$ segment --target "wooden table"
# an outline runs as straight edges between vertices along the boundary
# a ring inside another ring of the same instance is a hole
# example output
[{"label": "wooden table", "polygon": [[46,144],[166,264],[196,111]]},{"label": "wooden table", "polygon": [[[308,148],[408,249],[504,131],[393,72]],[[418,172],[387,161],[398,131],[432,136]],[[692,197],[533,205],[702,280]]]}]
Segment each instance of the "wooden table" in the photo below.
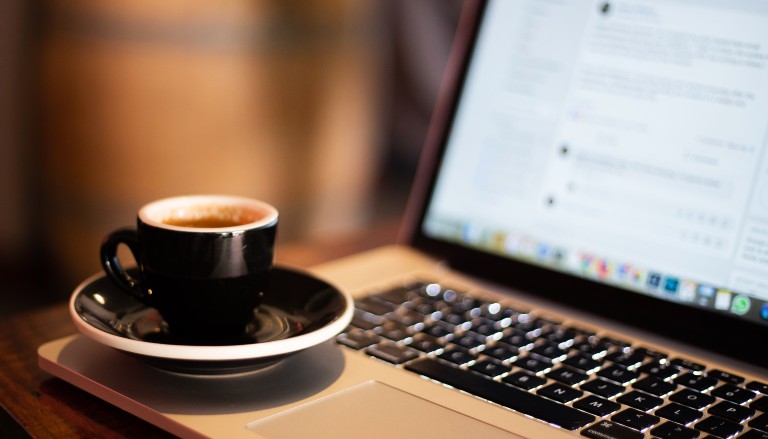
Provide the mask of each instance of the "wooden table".
[{"label": "wooden table", "polygon": [[[0,411],[0,438],[106,438],[139,437],[143,438],[168,437],[167,433],[75,387],[40,370],[37,365],[37,347],[43,343],[77,332],[69,318],[66,303],[60,303],[49,307],[20,314],[0,323],[0,402],[4,410]],[[299,267],[306,267],[377,246],[395,242],[397,225],[389,222],[338,240],[282,245],[277,248],[277,261]]]}]

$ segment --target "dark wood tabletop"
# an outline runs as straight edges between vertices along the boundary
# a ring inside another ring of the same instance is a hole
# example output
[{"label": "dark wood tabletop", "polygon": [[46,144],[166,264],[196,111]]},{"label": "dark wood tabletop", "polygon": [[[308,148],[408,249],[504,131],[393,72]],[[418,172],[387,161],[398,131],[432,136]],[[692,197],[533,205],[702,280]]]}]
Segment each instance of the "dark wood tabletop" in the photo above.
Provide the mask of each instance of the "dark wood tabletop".
[{"label": "dark wood tabletop", "polygon": [[[0,438],[104,438],[139,437],[144,438],[167,437],[167,433],[39,369],[36,351],[41,344],[77,332],[68,315],[66,303],[62,302],[48,307],[20,313],[0,323],[0,406]],[[360,251],[395,242],[397,228],[395,223],[385,223],[340,239],[281,245],[277,249],[277,261],[294,266],[307,267]]]}]

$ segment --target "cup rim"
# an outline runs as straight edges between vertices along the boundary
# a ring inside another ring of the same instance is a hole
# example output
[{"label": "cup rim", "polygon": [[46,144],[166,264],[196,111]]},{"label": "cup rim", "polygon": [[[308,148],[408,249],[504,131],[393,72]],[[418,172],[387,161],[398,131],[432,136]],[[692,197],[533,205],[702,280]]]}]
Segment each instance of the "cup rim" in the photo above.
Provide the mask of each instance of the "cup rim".
[{"label": "cup rim", "polygon": [[[184,232],[201,233],[222,233],[235,232],[268,227],[278,223],[278,212],[275,207],[263,201],[243,196],[215,194],[198,194],[196,195],[186,195],[163,198],[147,203],[138,210],[138,217],[141,222],[153,227]],[[250,209],[263,213],[264,217],[257,221],[229,227],[192,227],[172,225],[163,222],[158,213],[174,208],[178,209],[187,206],[216,203],[220,204],[244,206]]]}]

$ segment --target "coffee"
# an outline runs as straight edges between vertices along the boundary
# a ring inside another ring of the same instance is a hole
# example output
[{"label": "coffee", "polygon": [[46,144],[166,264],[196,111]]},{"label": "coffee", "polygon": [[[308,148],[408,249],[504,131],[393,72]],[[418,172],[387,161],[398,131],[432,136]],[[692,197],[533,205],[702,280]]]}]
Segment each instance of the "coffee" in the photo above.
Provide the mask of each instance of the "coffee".
[{"label": "coffee", "polygon": [[259,221],[265,217],[265,213],[234,206],[204,205],[198,206],[191,206],[167,212],[161,220],[163,224],[180,227],[205,228],[213,228],[234,227],[248,224]]}]

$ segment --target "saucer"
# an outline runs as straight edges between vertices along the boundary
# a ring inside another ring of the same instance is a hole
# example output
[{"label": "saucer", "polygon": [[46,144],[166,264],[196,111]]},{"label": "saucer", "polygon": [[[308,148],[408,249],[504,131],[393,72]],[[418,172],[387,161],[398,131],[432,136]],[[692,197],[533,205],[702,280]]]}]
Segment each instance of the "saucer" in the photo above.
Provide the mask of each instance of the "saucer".
[{"label": "saucer", "polygon": [[351,295],[303,271],[276,266],[262,304],[254,314],[254,318],[241,335],[215,344],[178,339],[168,332],[166,324],[157,310],[140,302],[103,274],[94,275],[79,285],[72,294],[69,304],[70,315],[78,330],[92,340],[129,354],[154,367],[169,372],[187,375],[226,376],[253,372],[269,366],[286,357],[333,338],[350,323],[354,307]]}]

